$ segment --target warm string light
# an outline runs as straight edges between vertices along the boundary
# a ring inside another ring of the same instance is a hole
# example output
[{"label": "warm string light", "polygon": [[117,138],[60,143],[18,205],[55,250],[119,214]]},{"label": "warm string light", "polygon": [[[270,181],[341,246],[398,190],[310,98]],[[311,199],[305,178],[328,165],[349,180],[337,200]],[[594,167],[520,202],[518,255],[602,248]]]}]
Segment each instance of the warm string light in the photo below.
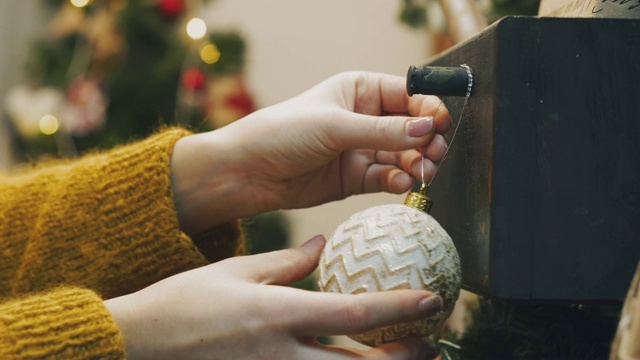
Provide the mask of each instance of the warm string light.
[{"label": "warm string light", "polygon": [[198,40],[203,38],[207,32],[207,27],[204,21],[200,18],[195,17],[188,21],[186,27],[186,31],[188,36],[194,40]]},{"label": "warm string light", "polygon": [[219,50],[215,44],[209,43],[201,47],[200,52],[200,57],[203,62],[207,64],[213,64],[217,62],[220,58],[221,55]]},{"label": "warm string light", "polygon": [[55,134],[58,130],[60,126],[60,122],[56,116],[49,114],[45,114],[39,121],[39,128],[42,133],[46,135],[51,135]]},{"label": "warm string light", "polygon": [[91,0],[69,0],[72,5],[78,8],[82,8],[85,7],[90,4]]},{"label": "warm string light", "polygon": [[[205,37],[207,33],[207,27],[205,22],[200,18],[195,17],[190,19],[186,25],[186,32],[189,37],[194,40],[199,40]],[[199,53],[200,59],[206,64],[210,65],[216,63],[220,58],[221,54],[218,48],[214,43],[207,42],[199,48]]]}]

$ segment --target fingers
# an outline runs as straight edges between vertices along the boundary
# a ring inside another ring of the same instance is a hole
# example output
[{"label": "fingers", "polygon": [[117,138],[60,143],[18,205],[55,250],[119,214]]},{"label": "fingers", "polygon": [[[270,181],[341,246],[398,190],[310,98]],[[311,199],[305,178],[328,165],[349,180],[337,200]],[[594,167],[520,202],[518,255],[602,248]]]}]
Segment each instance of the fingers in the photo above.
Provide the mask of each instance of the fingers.
[{"label": "fingers", "polygon": [[[441,133],[451,127],[450,117],[446,122],[437,123],[432,116],[417,118],[398,116],[388,116],[380,117],[356,114],[351,114],[349,119],[340,119],[339,115],[332,121],[326,122],[325,131],[329,134],[340,134],[329,138],[333,139],[334,147],[339,150],[360,149],[376,149],[388,151],[398,151],[419,148],[438,150],[447,145]],[[436,160],[435,152],[433,156],[429,156],[432,160]],[[435,140],[436,144],[430,145]]]},{"label": "fingers", "polygon": [[[406,78],[386,74],[359,72],[351,72],[339,75],[326,82],[327,86],[331,87],[338,83],[341,89],[332,101],[339,106],[339,110],[327,115],[331,120],[323,123],[325,134],[336,134],[340,136],[327,136],[336,150],[363,149],[376,149],[392,151],[405,150],[426,146],[436,133],[445,133],[451,126],[451,118],[446,107],[436,96],[419,96],[409,97],[406,92]],[[321,91],[312,92],[313,95],[320,96],[325,93],[333,93],[320,87]]]},{"label": "fingers", "polygon": [[443,135],[439,134],[436,134],[430,143],[426,146],[421,149],[422,153],[426,157],[431,160],[435,162],[439,161],[443,159],[447,151],[447,145]]},{"label": "fingers", "polygon": [[[376,73],[356,73],[355,88],[356,97],[353,111],[363,114],[372,115],[399,114],[409,114],[415,117],[426,117],[430,116],[435,118],[436,129],[438,133],[444,133],[451,128],[451,117],[449,112],[442,100],[436,96],[420,95],[416,95],[409,97],[406,91],[406,78],[392,75]],[[374,101],[378,95],[380,100]]]},{"label": "fingers", "polygon": [[375,163],[371,163],[365,171],[362,191],[366,193],[381,191],[398,194],[408,191],[413,186],[413,179],[418,179],[427,183],[432,179],[435,174],[437,167],[434,162],[441,160],[446,151],[446,145],[444,139],[441,135],[436,135],[431,144],[423,149],[426,159],[416,150],[411,150],[404,152],[391,152],[379,151],[375,153]]},{"label": "fingers", "polygon": [[411,173],[414,178],[426,184],[430,183],[436,173],[437,169],[437,165],[433,162],[428,159],[424,158],[419,158],[411,165]]},{"label": "fingers", "polygon": [[[415,177],[420,178],[421,172],[421,168],[417,168],[416,165],[421,167],[420,162],[424,156],[427,160],[426,162],[432,163],[432,164],[442,160],[447,152],[447,145],[443,135],[437,134],[429,144],[421,149],[421,152],[415,150],[411,150],[400,152],[376,151],[375,156],[375,163],[386,165],[394,165]],[[425,168],[429,166],[425,164]]]},{"label": "fingers", "polygon": [[399,194],[403,193],[409,190],[413,184],[413,179],[405,172],[394,166],[389,165],[371,164],[365,171],[362,192],[367,193],[377,192],[381,191],[390,193]]},{"label": "fingers", "polygon": [[393,75],[378,73],[357,72],[346,74],[355,76],[354,80],[347,79],[346,81],[353,84],[353,94],[352,96],[354,100],[353,111],[361,114],[378,115],[393,113],[408,113],[408,95],[406,91],[406,79],[402,77]]},{"label": "fingers", "polygon": [[394,290],[352,295],[332,293],[301,292],[292,301],[288,315],[290,317],[292,326],[298,334],[311,336],[320,334],[333,335],[355,334],[396,323],[406,322],[429,317],[442,310],[443,303],[441,298],[427,291],[415,290]]},{"label": "fingers", "polygon": [[452,127],[452,118],[446,106],[440,98],[433,96],[415,95],[409,99],[408,106],[408,113],[414,116],[434,116],[436,131],[441,134],[446,133]]},{"label": "fingers", "polygon": [[241,260],[242,264],[230,264],[236,274],[238,274],[246,279],[257,283],[277,285],[288,285],[291,283],[302,279],[309,275],[317,266],[319,258],[326,241],[323,236],[318,235],[308,241],[300,247],[282,250],[261,254],[231,259],[230,263]]},{"label": "fingers", "polygon": [[417,95],[409,97],[406,90],[406,77],[379,73],[359,72],[347,72],[336,77],[347,84],[346,98],[354,97],[352,110],[357,113],[376,116],[388,114],[409,114],[415,117],[421,117],[434,116],[438,133],[445,133],[451,126],[451,117],[446,107],[439,98],[435,96]]},{"label": "fingers", "polygon": [[363,149],[376,149],[390,151],[397,151],[423,147],[427,145],[435,135],[436,129],[433,117],[415,118],[400,116],[375,116],[347,113],[338,113],[332,121],[326,122],[324,131],[335,136],[328,136],[333,142],[333,146],[338,150]]}]

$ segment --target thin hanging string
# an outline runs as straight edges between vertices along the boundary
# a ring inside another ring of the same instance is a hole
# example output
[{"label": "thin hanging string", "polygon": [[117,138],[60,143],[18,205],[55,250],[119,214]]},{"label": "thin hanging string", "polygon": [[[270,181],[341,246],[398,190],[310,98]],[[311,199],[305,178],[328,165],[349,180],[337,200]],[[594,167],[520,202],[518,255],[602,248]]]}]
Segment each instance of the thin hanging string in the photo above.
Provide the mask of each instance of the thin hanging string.
[{"label": "thin hanging string", "polygon": [[[428,184],[425,181],[425,170],[424,165],[425,157],[423,153],[421,164],[421,180],[423,185],[426,185],[427,190],[429,186],[430,186],[438,172],[440,167],[446,158],[452,145],[457,133],[460,126],[466,105],[470,96],[473,85],[473,75],[470,67],[465,64],[459,65],[465,68],[467,72],[468,78],[468,85],[464,103],[463,104],[462,110],[447,148],[443,157],[436,167],[435,173]],[[434,120],[441,106],[444,102],[445,97],[443,96],[435,110],[434,116]]]}]

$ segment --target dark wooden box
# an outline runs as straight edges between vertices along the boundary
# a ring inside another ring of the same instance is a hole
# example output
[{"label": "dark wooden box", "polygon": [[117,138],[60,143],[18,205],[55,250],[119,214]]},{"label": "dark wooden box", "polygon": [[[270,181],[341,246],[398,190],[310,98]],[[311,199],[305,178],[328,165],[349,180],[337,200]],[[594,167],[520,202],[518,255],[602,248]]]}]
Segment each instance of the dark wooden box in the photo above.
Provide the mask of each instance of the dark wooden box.
[{"label": "dark wooden box", "polygon": [[[429,191],[434,203],[432,214],[451,235],[460,253],[463,269],[463,287],[476,293],[506,300],[585,303],[616,302],[624,299],[640,256],[640,20],[507,17],[493,24],[480,34],[429,61],[429,65],[448,66],[469,65],[474,73],[475,85],[463,113],[460,127],[450,151]],[[464,98],[446,97],[445,101],[456,121],[461,114]]]}]

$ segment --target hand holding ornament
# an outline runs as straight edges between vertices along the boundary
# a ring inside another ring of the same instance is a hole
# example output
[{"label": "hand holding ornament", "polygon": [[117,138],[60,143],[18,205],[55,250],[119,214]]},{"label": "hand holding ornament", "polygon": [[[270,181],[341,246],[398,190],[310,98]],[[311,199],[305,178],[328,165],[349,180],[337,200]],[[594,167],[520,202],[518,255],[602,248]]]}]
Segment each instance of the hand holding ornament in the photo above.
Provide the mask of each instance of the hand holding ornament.
[{"label": "hand holding ornament", "polygon": [[322,335],[355,334],[391,324],[430,317],[442,309],[442,299],[427,291],[403,290],[365,294],[355,296],[307,291],[285,286],[310,274],[316,267],[325,242],[323,237],[317,236],[299,248],[229,259],[168,278],[136,293],[105,301],[122,332],[128,359],[245,359],[423,359],[437,356],[437,350],[429,339],[411,338],[362,351],[344,347],[328,346],[316,342],[315,337]]},{"label": "hand holding ornament", "polygon": [[[188,234],[195,235],[226,221],[278,209],[306,208],[357,194],[385,191],[395,193],[408,192],[416,178],[433,176],[436,162],[444,156],[447,147],[442,134],[451,127],[451,118],[446,110],[434,96],[407,96],[404,77],[364,72],[349,72],[332,77],[302,94],[287,101],[258,111],[216,131],[185,137],[176,143],[171,160],[173,193],[181,226]],[[316,268],[325,240],[319,236],[301,248],[230,259],[166,279],[136,293],[105,302],[121,328],[130,358],[182,358],[213,355],[222,358],[264,358],[345,359],[356,358],[421,359],[436,353],[430,340],[411,337],[379,345],[367,351],[323,346],[313,339],[320,335],[355,335],[392,325],[428,318],[442,311],[443,299],[429,291],[409,289],[353,295],[312,292],[282,286],[305,277]]]},{"label": "hand holding ornament", "polygon": [[[461,288],[461,268],[459,256],[451,238],[435,219],[428,214],[432,204],[426,193],[434,173],[427,176],[423,161],[421,172],[422,184],[419,191],[408,194],[404,205],[390,204],[372,207],[356,213],[340,225],[326,245],[321,258],[319,286],[322,291],[355,294],[402,289],[427,290],[441,296],[444,302],[442,311],[427,319],[395,324],[350,336],[355,340],[370,346],[377,346],[407,338],[432,335],[452,313]],[[459,84],[464,93],[468,101],[473,85],[473,76],[471,68],[464,64],[454,71],[462,75]],[[410,95],[414,94],[415,81],[428,78],[421,75],[415,76],[415,67],[410,67],[407,79],[407,90]],[[450,72],[447,68],[445,79],[451,80]],[[454,136],[461,122],[457,124]],[[438,87],[443,83],[436,81]]]},{"label": "hand holding ornament", "polygon": [[218,130],[183,138],[176,144],[172,158],[173,189],[180,221],[187,234],[197,234],[228,220],[280,209],[306,208],[357,194],[379,192],[402,193],[410,190],[414,179],[422,176],[422,159],[425,154],[425,176],[429,179],[435,172],[435,163],[445,155],[446,144],[442,134],[451,128],[451,118],[445,106],[438,107],[440,100],[435,96],[407,95],[405,77],[365,72],[346,72],[332,77],[294,98],[258,111]]}]

